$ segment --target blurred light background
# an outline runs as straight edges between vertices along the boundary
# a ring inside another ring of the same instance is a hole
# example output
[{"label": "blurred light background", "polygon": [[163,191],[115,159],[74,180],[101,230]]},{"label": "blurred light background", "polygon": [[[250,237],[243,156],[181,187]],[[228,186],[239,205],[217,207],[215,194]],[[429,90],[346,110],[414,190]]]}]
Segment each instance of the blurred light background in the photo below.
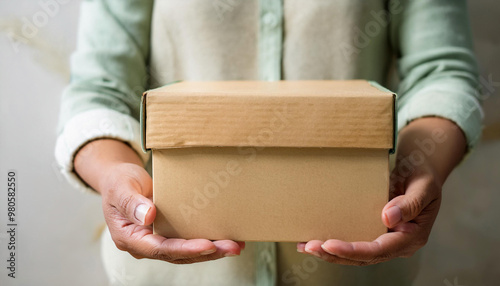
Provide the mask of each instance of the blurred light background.
[{"label": "blurred light background", "polygon": [[[6,237],[5,184],[0,187],[0,285],[108,285],[101,263],[98,238],[104,224],[99,197],[94,195],[84,195],[71,188],[57,171],[53,155],[60,96],[69,79],[69,56],[75,47],[80,1],[60,1],[59,10],[48,18],[29,38],[22,33],[23,22],[42,10],[37,0],[0,0],[0,182],[5,182],[7,170],[13,169],[18,171],[18,266],[16,279],[8,279],[6,265]],[[443,204],[427,246],[422,250],[420,272],[414,285],[500,285],[500,230],[498,220],[500,216],[500,83],[500,2],[496,0],[469,0],[476,50],[480,63],[486,98],[484,102],[485,126],[482,142],[466,161],[455,170],[445,185]]]}]

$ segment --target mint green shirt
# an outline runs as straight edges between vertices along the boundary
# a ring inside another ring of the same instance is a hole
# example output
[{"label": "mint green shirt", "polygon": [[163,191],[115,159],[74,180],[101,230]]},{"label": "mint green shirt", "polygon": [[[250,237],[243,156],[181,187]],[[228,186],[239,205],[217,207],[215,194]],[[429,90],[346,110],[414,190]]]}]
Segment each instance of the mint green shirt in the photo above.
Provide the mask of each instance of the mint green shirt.
[{"label": "mint green shirt", "polygon": [[[261,0],[244,1],[240,0],[189,1],[171,0],[158,1],[146,0],[89,0],[82,3],[77,49],[71,60],[71,82],[65,90],[62,99],[56,155],[62,173],[79,189],[89,189],[73,172],[73,157],[76,151],[88,141],[104,137],[117,138],[130,144],[147,163],[149,155],[141,152],[138,119],[142,91],[176,80],[220,80],[243,79],[253,80],[350,79],[358,78],[376,81],[398,93],[398,131],[416,118],[428,116],[439,116],[453,121],[463,130],[470,150],[478,143],[481,132],[482,112],[479,101],[478,76],[465,0],[383,0],[363,1],[341,0],[337,1]],[[256,258],[256,285],[273,285],[276,281],[276,252],[274,243],[260,243]]]}]

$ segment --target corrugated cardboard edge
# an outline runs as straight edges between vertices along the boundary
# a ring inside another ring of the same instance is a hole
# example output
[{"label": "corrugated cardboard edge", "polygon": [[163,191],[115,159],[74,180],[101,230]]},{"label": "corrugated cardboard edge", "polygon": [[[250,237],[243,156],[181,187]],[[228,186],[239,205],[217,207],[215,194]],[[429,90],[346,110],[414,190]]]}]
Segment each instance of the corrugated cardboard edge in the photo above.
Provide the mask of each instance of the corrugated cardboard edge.
[{"label": "corrugated cardboard edge", "polygon": [[147,154],[146,143],[146,129],[145,131],[146,125],[145,127],[146,121],[146,102],[147,92],[148,91],[144,92],[141,99],[140,118],[140,127],[141,147],[143,152]]},{"label": "corrugated cardboard edge", "polygon": [[[148,149],[146,147],[146,101],[148,92],[149,92],[155,89],[151,89],[144,92],[141,98],[140,117],[140,126],[141,146],[143,153],[147,153]],[[181,80],[177,80],[179,81],[174,81],[167,84],[158,88],[181,82],[183,81]]]},{"label": "corrugated cardboard edge", "polygon": [[393,122],[393,147],[389,151],[390,154],[394,154],[396,150],[397,139],[398,133],[397,128],[398,124],[397,119],[398,119],[397,112],[397,94],[382,86],[376,82],[374,81],[368,81],[370,85],[384,92],[392,93],[394,98],[393,103],[393,113],[394,117]]}]

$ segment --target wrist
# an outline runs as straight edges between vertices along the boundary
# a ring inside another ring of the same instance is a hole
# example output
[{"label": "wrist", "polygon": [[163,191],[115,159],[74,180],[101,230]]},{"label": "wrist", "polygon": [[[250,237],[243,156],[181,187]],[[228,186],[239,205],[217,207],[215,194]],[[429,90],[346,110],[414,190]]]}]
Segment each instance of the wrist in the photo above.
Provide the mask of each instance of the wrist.
[{"label": "wrist", "polygon": [[399,135],[396,167],[401,166],[408,168],[417,175],[424,175],[428,176],[440,186],[443,185],[447,177],[464,156],[466,149],[466,139],[461,129],[451,121],[442,118],[434,117],[418,118],[402,129]]},{"label": "wrist", "polygon": [[109,188],[110,181],[112,180],[112,174],[115,173],[118,167],[123,164],[131,164],[139,166],[143,169],[143,164],[141,159],[137,153],[128,145],[121,141],[113,139],[99,139],[88,143],[79,150],[75,156],[74,163],[75,172],[90,186],[100,193]]}]

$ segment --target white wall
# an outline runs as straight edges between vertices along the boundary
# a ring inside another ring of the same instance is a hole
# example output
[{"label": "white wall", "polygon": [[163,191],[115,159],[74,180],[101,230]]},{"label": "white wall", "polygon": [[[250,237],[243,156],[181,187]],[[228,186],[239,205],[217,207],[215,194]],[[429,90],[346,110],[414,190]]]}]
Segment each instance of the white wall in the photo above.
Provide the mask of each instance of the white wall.
[{"label": "white wall", "polygon": [[[75,46],[79,1],[75,1],[59,6],[59,11],[47,19],[47,24],[40,28],[33,37],[20,42],[12,41],[12,35],[22,35],[22,17],[31,18],[42,9],[35,0],[0,0],[0,205],[0,285],[105,285],[106,281],[99,256],[99,246],[97,238],[103,222],[99,196],[83,195],[70,188],[56,171],[54,164],[53,151],[56,136],[55,130],[61,92],[68,80],[68,57]],[[500,215],[500,173],[500,101],[499,96],[500,83],[491,85],[492,95],[485,101],[486,121],[487,125],[485,140],[463,165],[454,172],[445,187],[443,205],[428,245],[422,251],[422,262],[421,271],[415,285],[496,285],[500,279],[500,252],[497,247],[500,236],[497,219]],[[500,82],[500,16],[500,2],[495,0],[476,0],[470,2],[477,49],[482,74],[487,80],[490,76],[494,82]],[[18,173],[18,270],[16,279],[7,279],[4,260],[6,256],[5,213],[5,182],[8,169],[15,169]]]},{"label": "white wall", "polygon": [[[100,227],[103,223],[99,197],[81,194],[69,187],[56,170],[53,153],[56,135],[55,125],[57,121],[60,95],[68,80],[68,57],[75,46],[75,38],[80,0],[59,6],[59,11],[49,18],[32,38],[19,42],[12,41],[12,33],[22,36],[22,16],[30,19],[41,10],[36,1],[19,1],[1,0],[0,5],[0,106],[1,110],[0,129],[0,240],[0,285],[48,285],[105,285],[106,279],[101,266],[99,248],[97,237]],[[18,257],[17,279],[8,279],[6,266],[5,224],[6,220],[5,201],[6,178],[8,169],[15,169],[18,173]]]}]

